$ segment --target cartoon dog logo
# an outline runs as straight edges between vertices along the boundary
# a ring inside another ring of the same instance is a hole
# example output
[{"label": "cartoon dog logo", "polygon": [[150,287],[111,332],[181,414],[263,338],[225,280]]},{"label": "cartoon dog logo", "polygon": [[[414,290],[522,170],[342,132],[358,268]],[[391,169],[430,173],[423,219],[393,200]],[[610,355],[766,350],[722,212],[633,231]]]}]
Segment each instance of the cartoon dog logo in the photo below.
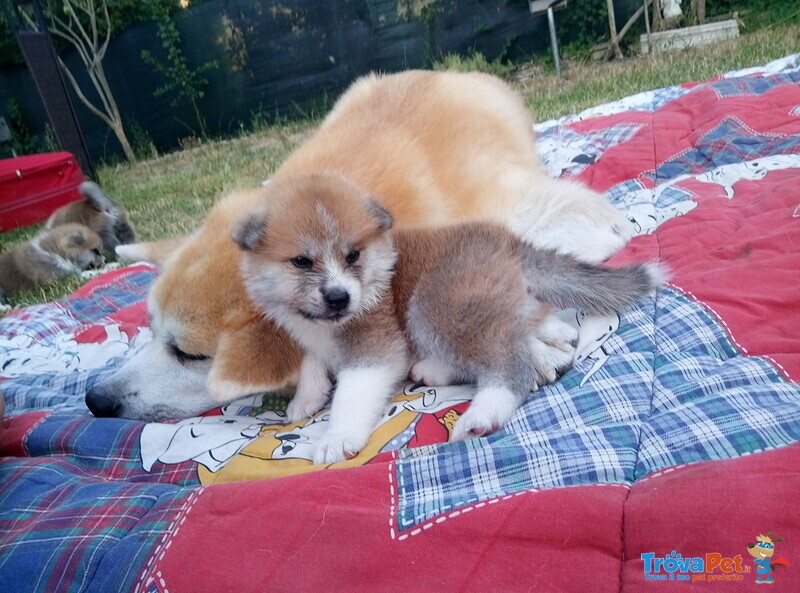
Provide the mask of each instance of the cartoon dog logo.
[{"label": "cartoon dog logo", "polygon": [[776,542],[783,542],[782,538],[773,537],[773,532],[771,531],[765,535],[761,534],[756,537],[756,542],[747,544],[749,554],[753,556],[756,567],[756,584],[774,584],[774,579],[772,573],[776,566],[789,567],[788,559],[782,558],[773,559]]}]

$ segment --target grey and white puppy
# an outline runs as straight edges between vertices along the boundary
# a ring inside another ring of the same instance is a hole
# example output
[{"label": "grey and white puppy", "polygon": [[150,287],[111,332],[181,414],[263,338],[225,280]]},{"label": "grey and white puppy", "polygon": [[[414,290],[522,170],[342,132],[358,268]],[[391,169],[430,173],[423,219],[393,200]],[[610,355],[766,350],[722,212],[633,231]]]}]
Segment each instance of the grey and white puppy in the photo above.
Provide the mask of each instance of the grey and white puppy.
[{"label": "grey and white puppy", "polygon": [[0,301],[21,291],[33,288],[38,285],[50,283],[88,269],[103,267],[105,260],[101,252],[102,241],[99,235],[86,226],[75,223],[69,223],[47,230],[43,230],[27,242],[7,253],[0,255]]},{"label": "grey and white puppy", "polygon": [[64,206],[55,211],[48,219],[45,224],[45,228],[50,229],[66,223],[78,223],[87,226],[99,235],[102,239],[104,249],[113,256],[116,246],[134,243],[136,239],[134,230],[129,220],[128,213],[122,205],[108,197],[96,183],[87,180],[79,186],[79,191],[84,199]]},{"label": "grey and white puppy", "polygon": [[348,180],[330,175],[314,175],[270,183],[263,211],[246,216],[233,238],[245,252],[241,269],[248,293],[261,312],[289,331],[305,351],[297,391],[286,413],[292,422],[311,415],[326,404],[332,385],[327,372],[336,375],[329,429],[314,457],[316,463],[333,463],[362,450],[388,400],[409,373],[427,383],[477,382],[478,390],[469,410],[459,418],[452,435],[453,441],[488,434],[507,422],[532,389],[549,380],[535,351],[544,320],[552,307],[576,307],[591,313],[607,313],[627,307],[661,283],[656,267],[645,265],[608,269],[580,262],[572,257],[531,247],[498,224],[471,223],[442,228],[391,233],[392,216]]}]

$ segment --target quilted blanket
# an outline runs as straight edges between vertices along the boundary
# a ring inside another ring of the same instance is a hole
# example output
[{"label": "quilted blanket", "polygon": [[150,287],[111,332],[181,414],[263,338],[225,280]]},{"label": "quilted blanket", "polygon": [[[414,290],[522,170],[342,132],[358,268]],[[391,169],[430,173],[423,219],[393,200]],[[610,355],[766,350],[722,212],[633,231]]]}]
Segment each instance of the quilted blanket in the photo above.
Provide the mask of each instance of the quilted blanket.
[{"label": "quilted blanket", "polygon": [[156,270],[141,264],[102,275],[64,301],[22,309],[0,320],[0,388],[8,406],[0,448],[0,592],[182,593],[268,591],[502,591],[605,592],[751,590],[770,581],[776,590],[800,591],[800,268],[800,55],[759,68],[733,73],[711,81],[655,90],[537,126],[543,161],[552,174],[578,178],[601,191],[628,216],[638,235],[612,263],[662,259],[672,271],[667,286],[618,315],[591,318],[572,310],[561,314],[581,329],[577,363],[558,382],[534,393],[506,427],[489,437],[447,444],[449,432],[473,395],[470,387],[427,388],[410,385],[392,401],[366,450],[356,458],[325,470],[311,464],[310,453],[329,416],[324,411],[308,421],[286,424],[284,398],[262,393],[192,419],[160,424],[93,418],[83,406],[84,393],[150,339],[144,298]]}]

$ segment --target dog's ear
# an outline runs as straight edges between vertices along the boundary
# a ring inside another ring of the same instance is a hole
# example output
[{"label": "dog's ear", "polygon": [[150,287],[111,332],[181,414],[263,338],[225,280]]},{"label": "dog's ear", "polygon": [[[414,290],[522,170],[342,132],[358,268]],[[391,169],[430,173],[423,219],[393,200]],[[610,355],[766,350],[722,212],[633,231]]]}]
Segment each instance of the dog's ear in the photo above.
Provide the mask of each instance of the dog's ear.
[{"label": "dog's ear", "polygon": [[160,266],[183,245],[187,241],[188,237],[177,237],[168,239],[161,241],[137,243],[116,246],[115,251],[117,258],[122,261],[146,261]]},{"label": "dog's ear", "polygon": [[217,351],[207,381],[207,387],[211,396],[218,401],[229,401],[257,393],[277,390],[296,379],[296,374],[299,369],[301,354],[297,345],[282,331],[269,322],[257,317],[235,330],[224,331],[219,337]]},{"label": "dog's ear", "polygon": [[368,203],[368,209],[378,222],[380,230],[385,231],[390,229],[393,225],[393,218],[389,211],[387,210],[375,200],[369,198]]},{"label": "dog's ear", "polygon": [[236,225],[232,237],[234,241],[243,251],[251,251],[257,247],[264,237],[268,226],[268,216],[266,210],[259,210],[248,214]]}]

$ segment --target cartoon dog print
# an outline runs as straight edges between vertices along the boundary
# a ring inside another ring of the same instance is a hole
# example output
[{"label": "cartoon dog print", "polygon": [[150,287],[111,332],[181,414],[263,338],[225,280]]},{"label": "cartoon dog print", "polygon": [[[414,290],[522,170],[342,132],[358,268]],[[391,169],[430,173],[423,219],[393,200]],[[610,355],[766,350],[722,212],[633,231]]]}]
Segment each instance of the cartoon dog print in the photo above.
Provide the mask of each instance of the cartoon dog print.
[{"label": "cartoon dog print", "polygon": [[766,535],[761,534],[757,536],[755,542],[747,544],[748,552],[754,559],[756,566],[756,584],[774,584],[774,579],[772,574],[776,566],[788,567],[789,563],[787,559],[783,558],[773,559],[775,551],[775,543],[784,541],[781,538],[773,537],[773,532],[769,531]]},{"label": "cartoon dog print", "polygon": [[150,423],[144,427],[140,436],[141,457],[144,469],[149,472],[157,461],[167,464],[179,463],[192,460],[204,466],[211,472],[217,471],[251,442],[258,437],[263,427],[286,422],[284,412],[269,412],[256,417],[225,415],[225,407],[222,415],[191,418],[172,424]]},{"label": "cartoon dog print", "polygon": [[72,334],[64,333],[45,341],[23,334],[18,334],[4,341],[0,353],[0,359],[4,360],[0,366],[0,376],[7,378],[14,378],[22,375],[85,370],[103,367],[114,358],[125,355],[140,347],[144,342],[149,341],[149,330],[144,330],[131,339],[118,325],[98,326],[105,336],[97,341],[84,341]]},{"label": "cartoon dog print", "polygon": [[686,214],[698,206],[695,200],[685,200],[667,205],[660,205],[664,200],[666,190],[670,189],[688,180],[718,185],[727,199],[733,199],[735,195],[735,185],[741,180],[757,181],[765,178],[770,171],[792,168],[800,168],[800,153],[769,156],[733,164],[724,165],[698,175],[680,175],[653,188],[643,188],[625,193],[619,201],[619,207],[625,211],[627,217],[634,227],[638,235],[651,234],[663,223],[673,218]]},{"label": "cartoon dog print", "polygon": [[594,359],[593,363],[580,382],[581,387],[607,362],[610,353],[607,349],[606,344],[610,337],[618,330],[620,323],[620,316],[616,313],[605,315],[596,315],[588,316],[580,310],[575,314],[579,327],[579,337],[575,360],[576,364],[588,359]]}]

